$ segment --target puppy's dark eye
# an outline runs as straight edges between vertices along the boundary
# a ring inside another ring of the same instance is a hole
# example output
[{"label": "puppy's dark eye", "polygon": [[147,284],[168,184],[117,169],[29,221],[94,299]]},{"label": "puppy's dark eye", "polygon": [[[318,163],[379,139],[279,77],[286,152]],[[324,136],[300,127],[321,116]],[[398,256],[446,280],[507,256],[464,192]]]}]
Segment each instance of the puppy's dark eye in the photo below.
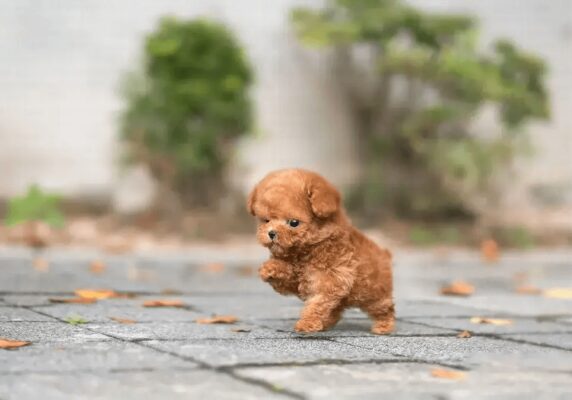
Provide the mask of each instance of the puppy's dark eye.
[{"label": "puppy's dark eye", "polygon": [[288,220],[287,222],[289,226],[294,228],[298,226],[299,226],[300,222],[301,221],[294,219],[290,219],[292,220]]},{"label": "puppy's dark eye", "polygon": [[262,218],[261,220],[260,218],[260,222],[264,224],[268,223],[269,221],[269,219],[266,219]]}]

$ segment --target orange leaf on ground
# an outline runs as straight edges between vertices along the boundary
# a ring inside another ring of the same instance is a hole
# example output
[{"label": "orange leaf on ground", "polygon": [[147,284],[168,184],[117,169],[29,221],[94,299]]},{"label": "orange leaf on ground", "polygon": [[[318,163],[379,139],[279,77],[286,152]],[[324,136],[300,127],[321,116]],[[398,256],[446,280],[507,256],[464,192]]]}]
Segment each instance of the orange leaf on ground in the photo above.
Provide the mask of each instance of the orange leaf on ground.
[{"label": "orange leaf on ground", "polygon": [[47,260],[43,258],[39,257],[36,257],[33,261],[33,266],[36,271],[43,272],[48,272],[49,270],[49,264]]},{"label": "orange leaf on ground", "polygon": [[101,274],[105,271],[107,267],[102,261],[98,260],[94,260],[90,265],[89,268],[90,272],[94,274]]},{"label": "orange leaf on ground", "polygon": [[113,290],[105,289],[78,289],[73,292],[79,297],[98,300],[101,299],[105,299],[117,297],[121,296]]},{"label": "orange leaf on ground", "polygon": [[572,288],[551,288],[553,289],[548,289],[543,292],[543,295],[548,298],[561,299],[572,299]]},{"label": "orange leaf on ground", "polygon": [[472,337],[471,333],[467,330],[465,330],[461,332],[456,336],[459,338],[468,338]]},{"label": "orange leaf on ground", "polygon": [[75,298],[49,298],[50,303],[64,303],[83,304],[89,304],[94,303],[98,300],[92,298],[73,297]]},{"label": "orange leaf on ground", "polygon": [[471,323],[476,324],[488,324],[500,326],[512,325],[514,321],[507,319],[498,319],[494,318],[478,317],[472,317],[470,320]]},{"label": "orange leaf on ground", "polygon": [[143,304],[144,307],[185,307],[185,304],[180,300],[148,300],[150,301],[145,301]]},{"label": "orange leaf on ground", "polygon": [[523,285],[516,287],[515,291],[519,294],[534,295],[542,294],[540,293],[542,292],[539,288],[529,285]]},{"label": "orange leaf on ground", "polygon": [[200,324],[232,324],[238,321],[238,318],[234,316],[230,315],[223,315],[221,316],[216,316],[208,318],[203,318],[197,319],[194,321]]},{"label": "orange leaf on ground", "polygon": [[466,373],[461,371],[447,370],[443,369],[432,369],[430,374],[434,377],[443,379],[456,380],[461,380],[465,379],[466,375]]},{"label": "orange leaf on ground", "polygon": [[14,340],[10,339],[0,338],[0,349],[8,349],[17,348],[29,345],[31,344],[31,342]]},{"label": "orange leaf on ground", "polygon": [[481,242],[481,255],[483,260],[490,263],[498,261],[500,255],[500,251],[498,243],[492,239],[488,239]]},{"label": "orange leaf on ground", "polygon": [[473,294],[475,289],[473,285],[463,281],[455,281],[448,285],[441,288],[441,294],[446,295],[465,296],[469,296]]},{"label": "orange leaf on ground", "polygon": [[224,264],[220,263],[209,263],[211,264],[207,264],[201,267],[201,271],[205,272],[218,273],[222,272],[224,269]]},{"label": "orange leaf on ground", "polygon": [[119,323],[124,324],[135,324],[137,321],[130,319],[115,317],[108,317],[112,320]]}]

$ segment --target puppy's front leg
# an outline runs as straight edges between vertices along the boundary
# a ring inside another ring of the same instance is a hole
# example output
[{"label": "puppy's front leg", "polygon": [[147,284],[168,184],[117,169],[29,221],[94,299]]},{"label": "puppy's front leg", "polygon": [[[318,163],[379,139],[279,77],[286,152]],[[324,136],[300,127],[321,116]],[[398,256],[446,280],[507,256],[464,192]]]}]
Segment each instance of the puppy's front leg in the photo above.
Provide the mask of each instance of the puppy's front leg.
[{"label": "puppy's front leg", "polygon": [[284,261],[276,259],[270,259],[263,264],[259,270],[259,275],[263,281],[269,283],[273,288],[277,292],[284,295],[292,294],[297,295],[299,282],[293,266],[290,264]]},{"label": "puppy's front leg", "polygon": [[297,322],[294,329],[298,332],[315,332],[325,330],[336,324],[343,310],[343,306],[341,303],[342,298],[335,296],[318,294],[311,297],[307,300],[301,314],[301,318]]}]

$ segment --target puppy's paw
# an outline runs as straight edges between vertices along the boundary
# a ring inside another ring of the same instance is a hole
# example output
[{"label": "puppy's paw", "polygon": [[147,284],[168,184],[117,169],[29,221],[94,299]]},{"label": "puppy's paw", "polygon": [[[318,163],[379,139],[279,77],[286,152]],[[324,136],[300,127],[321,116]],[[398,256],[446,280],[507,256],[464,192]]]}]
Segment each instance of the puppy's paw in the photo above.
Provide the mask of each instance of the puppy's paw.
[{"label": "puppy's paw", "polygon": [[292,272],[292,268],[286,263],[280,261],[274,260],[269,260],[263,264],[259,270],[259,275],[262,280],[266,282],[269,282],[278,280],[285,281],[293,278]]},{"label": "puppy's paw", "polygon": [[323,331],[324,327],[322,322],[318,320],[314,320],[302,319],[298,321],[297,322],[294,328],[296,332],[306,333]]},{"label": "puppy's paw", "polygon": [[383,335],[387,335],[392,333],[394,329],[394,320],[392,319],[387,319],[389,320],[385,320],[375,321],[371,329],[372,334]]},{"label": "puppy's paw", "polygon": [[270,282],[275,279],[276,275],[276,270],[271,266],[273,265],[265,264],[259,269],[259,275],[261,279],[265,282]]}]

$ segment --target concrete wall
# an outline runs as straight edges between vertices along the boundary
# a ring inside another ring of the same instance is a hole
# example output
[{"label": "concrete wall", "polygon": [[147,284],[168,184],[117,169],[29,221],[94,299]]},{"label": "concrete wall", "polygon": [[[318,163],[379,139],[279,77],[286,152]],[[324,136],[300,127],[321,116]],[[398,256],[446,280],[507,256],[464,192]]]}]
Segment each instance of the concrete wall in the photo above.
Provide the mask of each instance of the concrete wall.
[{"label": "concrete wall", "polygon": [[[341,185],[350,181],[357,175],[355,148],[352,143],[352,123],[344,109],[342,101],[317,58],[298,47],[288,28],[288,11],[293,5],[322,3],[318,1],[269,0],[138,0],[0,0],[0,193],[2,197],[22,192],[32,181],[68,195],[105,194],[113,193],[120,182],[114,162],[116,155],[116,122],[121,103],[117,90],[121,76],[138,60],[142,37],[155,27],[158,16],[169,14],[189,17],[202,15],[216,18],[228,23],[245,46],[257,73],[257,85],[253,93],[258,107],[257,138],[242,143],[233,177],[243,186],[248,186],[269,170],[289,166],[303,166],[321,171]],[[572,2],[567,0],[464,0],[416,0],[417,4],[431,10],[473,12],[481,17],[485,40],[505,36],[544,56],[550,64],[551,73],[549,82],[553,103],[553,120],[530,128],[538,149],[537,157],[522,166],[519,183],[507,192],[515,194],[511,200],[527,205],[546,204],[530,194],[530,188],[540,185],[545,188],[533,193],[554,193],[553,204],[572,203],[572,100]]]},{"label": "concrete wall", "polygon": [[[353,152],[348,132],[350,128],[341,103],[317,68],[305,68],[313,60],[303,55],[288,32],[287,15],[294,1],[243,0],[239,1],[172,1],[30,0],[12,1],[0,0],[0,88],[0,197],[20,193],[32,182],[71,195],[107,192],[113,189],[116,178],[116,123],[121,104],[117,91],[122,74],[133,66],[138,59],[143,36],[155,27],[159,15],[171,14],[187,17],[208,16],[222,20],[232,27],[246,47],[257,75],[257,85],[253,93],[258,105],[257,139],[244,144],[238,162],[243,180],[247,185],[270,169],[295,165],[318,169],[343,183],[352,178]],[[348,166],[337,174],[338,165]]]}]

